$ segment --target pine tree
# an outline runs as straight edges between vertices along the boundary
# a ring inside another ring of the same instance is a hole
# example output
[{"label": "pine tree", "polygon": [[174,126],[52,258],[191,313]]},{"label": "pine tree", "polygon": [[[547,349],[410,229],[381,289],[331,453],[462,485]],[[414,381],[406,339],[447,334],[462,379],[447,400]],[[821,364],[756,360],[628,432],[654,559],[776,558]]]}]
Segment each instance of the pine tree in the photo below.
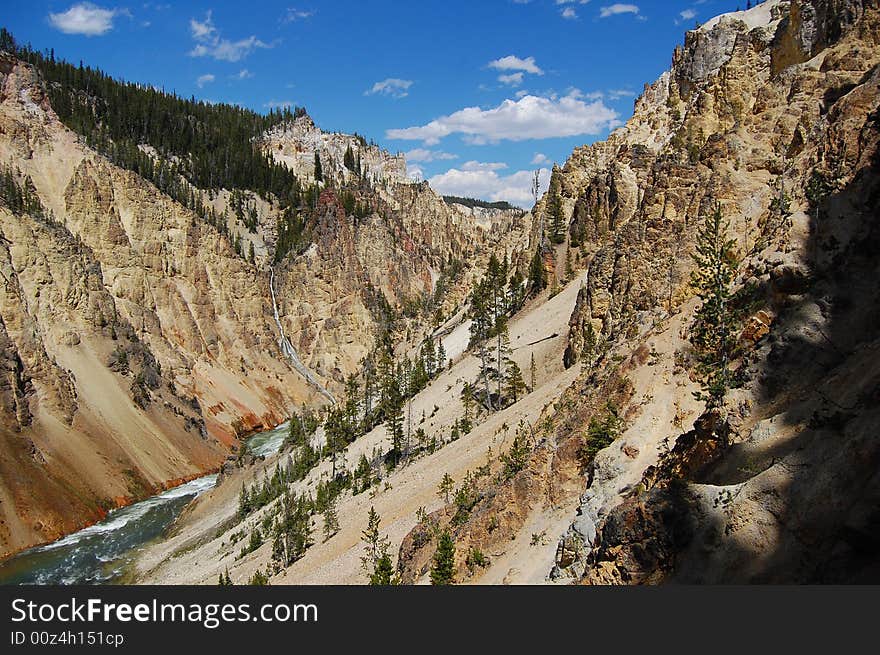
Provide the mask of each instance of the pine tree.
[{"label": "pine tree", "polygon": [[436,357],[438,369],[438,372],[440,372],[446,368],[447,362],[447,354],[444,346],[442,340],[439,339],[436,352]]},{"label": "pine tree", "polygon": [[319,182],[323,181],[324,179],[321,161],[320,156],[318,151],[315,151],[314,158],[314,176],[316,181]]},{"label": "pine tree", "polygon": [[509,312],[513,314],[517,312],[521,309],[525,299],[524,288],[523,290],[524,279],[518,268],[511,277],[509,282],[507,295],[508,307]]},{"label": "pine tree", "polygon": [[[374,584],[390,584],[390,582],[384,582],[385,576],[384,570],[391,563],[388,554],[390,543],[387,537],[382,537],[379,531],[381,519],[372,505],[368,514],[368,523],[366,528],[362,533],[362,541],[365,545],[366,553],[361,558],[362,567],[369,576],[372,585],[374,577],[378,580],[383,580],[383,582],[378,582]],[[388,557],[387,564],[382,561]]]},{"label": "pine tree", "polygon": [[493,253],[489,261],[484,281],[488,298],[488,308],[490,313],[491,327],[491,334],[497,333],[501,328],[507,312],[506,293],[505,285],[507,281],[507,270],[509,266],[506,255],[503,265]]},{"label": "pine tree", "polygon": [[403,453],[404,430],[403,426],[404,416],[403,418],[404,396],[401,389],[400,380],[391,361],[386,354],[382,369],[382,410],[385,420],[385,424],[392,441],[392,450],[390,454],[390,461],[392,465],[397,463]]},{"label": "pine tree", "polygon": [[[364,454],[362,454],[354,473],[355,483],[354,493],[356,494],[369,488],[372,484],[372,467],[369,461]],[[357,480],[360,480],[360,488],[357,487]]]},{"label": "pine tree", "polygon": [[400,584],[394,573],[394,569],[390,554],[389,554],[386,548],[380,555],[374,570],[370,576],[370,580],[369,584],[372,586],[388,586]]},{"label": "pine tree", "polygon": [[547,274],[545,268],[543,258],[539,247],[534,254],[531,260],[529,268],[529,287],[531,295],[535,295],[547,287]]},{"label": "pine tree", "polygon": [[491,312],[492,302],[490,296],[488,283],[485,279],[476,285],[472,293],[470,317],[472,322],[470,327],[471,337],[471,344],[476,346],[478,357],[480,361],[479,380],[482,385],[487,406],[491,406],[491,396],[489,387],[491,376],[489,361],[490,357],[489,348],[487,342],[491,335],[493,324],[493,318]]},{"label": "pine tree", "polygon": [[425,372],[428,378],[429,379],[433,379],[437,369],[437,359],[435,346],[432,335],[429,335],[422,344],[421,351],[421,355],[424,365]]},{"label": "pine tree", "polygon": [[306,445],[307,441],[307,437],[303,420],[299,415],[294,415],[289,422],[288,433],[285,438],[285,447],[298,447]]},{"label": "pine tree", "polygon": [[530,387],[533,392],[536,388],[537,371],[534,353],[531,353],[530,360]]},{"label": "pine tree", "polygon": [[454,584],[455,568],[454,570],[455,546],[454,541],[448,530],[445,530],[440,537],[437,548],[433,560],[433,566],[430,573],[430,577],[432,585],[449,585]]},{"label": "pine tree", "polygon": [[702,302],[696,313],[691,338],[699,357],[699,370],[703,377],[702,390],[697,398],[706,401],[708,408],[720,407],[731,382],[729,363],[734,344],[734,336],[730,306],[730,287],[736,273],[737,264],[733,240],[728,237],[729,222],[723,218],[720,205],[716,203],[715,211],[705,218],[697,236],[696,251],[693,258],[697,267],[692,276],[692,282]]},{"label": "pine tree", "polygon": [[253,575],[249,581],[248,584],[252,586],[266,586],[270,583],[268,577],[262,570],[258,569]]},{"label": "pine tree", "polygon": [[331,407],[327,412],[326,418],[324,423],[325,439],[325,448],[329,453],[331,457],[331,479],[335,479],[337,470],[337,456],[345,447],[350,441],[344,416],[343,409],[335,407]]},{"label": "pine tree", "polygon": [[520,430],[514,437],[513,443],[508,451],[499,457],[503,465],[501,476],[503,480],[509,479],[527,466],[529,457],[531,453],[530,443]]},{"label": "pine tree", "polygon": [[[503,264],[493,253],[489,260],[485,276],[474,288],[471,297],[470,307],[471,327],[471,345],[476,347],[480,363],[479,380],[484,390],[486,407],[494,409],[495,404],[490,388],[490,381],[495,380],[497,384],[497,395],[500,399],[501,376],[503,375],[503,352],[509,306],[506,286],[510,263],[505,253]],[[493,336],[496,342],[490,346],[489,341]],[[494,348],[495,352],[490,354],[490,348]],[[494,368],[490,361],[494,358]]]},{"label": "pine tree", "polygon": [[510,358],[511,350],[509,342],[509,335],[506,324],[506,317],[499,318],[501,325],[496,336],[496,369],[495,374],[497,378],[497,392],[499,408],[501,407],[503,395],[503,386],[506,375],[507,365],[511,362]]},{"label": "pine tree", "polygon": [[275,538],[273,542],[273,559],[281,562],[284,566],[288,566],[303,556],[312,543],[311,538],[311,526],[309,502],[305,497],[291,497],[285,488],[280,501],[281,511],[275,527]]},{"label": "pine tree", "polygon": [[339,530],[339,523],[336,508],[336,495],[331,493],[327,500],[323,514],[323,530],[324,542],[333,537]]},{"label": "pine tree", "polygon": [[242,518],[248,515],[252,511],[251,498],[249,492],[243,482],[239,496],[239,514]]},{"label": "pine tree", "polygon": [[372,422],[373,400],[375,389],[375,370],[373,357],[372,354],[367,356],[362,367],[364,380],[363,389],[363,411],[362,432],[366,433],[373,427]]},{"label": "pine tree", "polygon": [[449,505],[449,498],[450,494],[454,489],[455,484],[453,479],[447,471],[442,479],[438,487],[438,495],[443,498],[445,503]]},{"label": "pine tree", "polygon": [[379,550],[381,542],[381,537],[379,532],[380,518],[374,507],[375,506],[371,506],[368,515],[368,521],[366,529],[362,533],[362,541],[366,547],[366,554],[361,558],[362,566],[368,572],[374,569],[379,556]]},{"label": "pine tree", "polygon": [[554,166],[551,176],[547,205],[550,216],[550,239],[553,243],[558,244],[564,243],[566,238],[566,227],[561,195],[561,182],[560,178],[561,174],[558,167]]},{"label": "pine tree", "polygon": [[597,341],[595,330],[591,321],[588,321],[585,329],[584,342],[581,353],[581,360],[585,368],[591,367],[596,357]]},{"label": "pine tree", "polygon": [[471,431],[472,425],[471,409],[473,408],[475,400],[474,397],[474,388],[471,383],[465,382],[462,388],[461,397],[464,409],[464,416],[461,422],[461,431],[466,434]]},{"label": "pine tree", "polygon": [[343,411],[344,422],[349,442],[360,436],[359,406],[358,399],[360,396],[360,383],[356,375],[352,375],[346,380],[345,387],[345,403]]},{"label": "pine tree", "polygon": [[504,394],[507,399],[512,399],[512,403],[516,403],[520,396],[529,391],[523,378],[520,367],[514,361],[509,360],[505,377],[504,390]]}]

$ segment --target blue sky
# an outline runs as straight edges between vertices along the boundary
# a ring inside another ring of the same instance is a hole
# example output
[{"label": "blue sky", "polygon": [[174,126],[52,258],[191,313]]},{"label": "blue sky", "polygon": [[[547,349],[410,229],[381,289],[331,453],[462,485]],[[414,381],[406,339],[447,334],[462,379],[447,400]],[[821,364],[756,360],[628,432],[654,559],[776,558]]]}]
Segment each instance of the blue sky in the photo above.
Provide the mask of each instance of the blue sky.
[{"label": "blue sky", "polygon": [[458,0],[407,2],[384,0],[302,0],[234,2],[85,2],[31,0],[6,2],[0,20],[22,42],[30,41],[35,48],[54,48],[56,56],[97,66],[116,77],[165,87],[182,95],[241,104],[262,112],[282,104],[304,105],[322,129],[361,133],[392,151],[407,152],[410,168],[442,192],[528,203],[529,171],[563,162],[574,147],[600,139],[630,116],[636,94],[669,67],[672,50],[695,23],[746,4],[737,0],[636,0],[620,3],[604,0]]}]

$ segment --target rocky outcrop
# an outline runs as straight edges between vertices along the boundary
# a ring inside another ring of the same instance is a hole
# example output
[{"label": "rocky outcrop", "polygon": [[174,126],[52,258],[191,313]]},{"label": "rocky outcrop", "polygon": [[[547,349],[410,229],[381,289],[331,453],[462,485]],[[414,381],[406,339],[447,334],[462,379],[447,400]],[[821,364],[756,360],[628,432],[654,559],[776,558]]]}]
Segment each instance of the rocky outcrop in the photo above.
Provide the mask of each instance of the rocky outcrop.
[{"label": "rocky outcrop", "polygon": [[[100,518],[109,509],[201,472],[217,469],[243,436],[279,424],[301,405],[321,400],[317,391],[281,352],[269,285],[279,209],[246,190],[241,197],[257,219],[251,231],[231,212],[226,230],[220,231],[131,171],[123,170],[89,148],[57,120],[36,70],[0,53],[0,165],[11,170],[22,184],[28,179],[45,211],[36,216],[0,207],[0,268],[5,284],[0,297],[0,461],[0,557],[35,543],[45,542]],[[315,148],[326,158],[327,174],[350,179],[342,157],[351,146],[367,174],[358,200],[374,210],[362,219],[348,215],[337,192],[325,188],[311,230],[312,245],[302,254],[293,253],[274,267],[280,322],[304,363],[328,388],[337,390],[373,344],[379,319],[372,303],[380,292],[394,304],[429,296],[449,256],[473,255],[461,280],[448,293],[449,310],[465,296],[471,266],[482,265],[490,253],[481,244],[515,244],[531,224],[520,213],[496,222],[476,221],[452,210],[426,186],[408,184],[403,160],[357,138],[320,132],[307,116],[265,135],[266,149],[307,179],[313,172]],[[234,202],[232,189],[208,192],[193,188],[205,205],[222,215]],[[235,252],[235,236],[254,249],[253,259]],[[143,144],[142,152],[159,157],[151,146]]]},{"label": "rocky outcrop", "polygon": [[363,137],[335,132],[325,132],[318,128],[310,116],[303,114],[292,121],[281,124],[271,129],[264,135],[262,146],[265,152],[275,160],[284,164],[296,173],[297,177],[304,180],[314,180],[315,170],[315,154],[320,158],[323,174],[336,177],[340,180],[349,180],[358,175],[356,171],[345,165],[346,151],[350,151],[356,167],[359,163],[362,176],[377,185],[402,183],[407,181],[406,162],[402,153],[390,154],[374,143],[368,143]]},{"label": "rocky outcrop", "polygon": [[481,275],[491,254],[507,252],[513,265],[525,268],[532,225],[531,216],[520,211],[497,212],[488,220],[474,220],[473,216],[449,207],[427,184],[400,183],[388,185],[373,197],[376,210],[362,218],[347,215],[336,192],[326,189],[319,199],[319,219],[313,229],[312,244],[302,256],[289,258],[279,266],[276,279],[281,318],[304,362],[338,390],[346,377],[357,370],[359,364],[372,346],[382,318],[376,295],[380,292],[392,306],[418,304],[430,297],[445,265],[452,259],[464,265],[463,274],[445,289],[439,309],[443,317],[452,314],[464,301],[475,275]]},{"label": "rocky outcrop", "polygon": [[[724,15],[689,33],[672,66],[638,101],[633,119],[603,143],[576,150],[562,171],[564,202],[572,211],[571,234],[583,235],[590,268],[570,325],[567,366],[578,361],[589,329],[622,356],[647,340],[670,341],[669,325],[680,325],[678,337],[686,340],[693,307],[688,281],[696,222],[719,202],[742,259],[734,289],[741,307],[738,371],[742,387],[729,393],[723,438],[702,419],[688,432],[675,431],[677,424],[622,434],[633,458],[599,454],[599,472],[589,481],[577,519],[559,547],[555,576],[591,583],[722,582],[852,582],[878,579],[876,548],[880,538],[876,512],[866,508],[877,500],[876,464],[880,443],[866,428],[874,422],[876,323],[866,318],[878,308],[876,263],[865,258],[876,242],[874,208],[879,192],[877,107],[880,96],[880,11],[875,3],[856,0],[770,0],[748,11]],[[647,386],[645,396],[664,393],[678,405],[690,387],[681,381],[681,390]],[[687,345],[676,349],[674,376],[684,375],[691,365]],[[660,440],[664,431],[681,436]]]}]

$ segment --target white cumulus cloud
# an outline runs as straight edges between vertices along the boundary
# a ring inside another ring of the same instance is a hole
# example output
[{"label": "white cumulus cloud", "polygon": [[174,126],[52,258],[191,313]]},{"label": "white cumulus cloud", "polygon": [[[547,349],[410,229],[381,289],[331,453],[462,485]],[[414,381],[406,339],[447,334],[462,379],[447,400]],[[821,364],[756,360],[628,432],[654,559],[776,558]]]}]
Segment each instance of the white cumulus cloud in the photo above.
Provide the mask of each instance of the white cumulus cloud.
[{"label": "white cumulus cloud", "polygon": [[456,159],[459,156],[442,151],[438,151],[420,148],[416,148],[405,152],[405,157],[408,162],[431,162],[435,161]]},{"label": "white cumulus cloud", "polygon": [[363,95],[374,95],[378,94],[387,95],[396,98],[403,98],[408,96],[409,90],[414,81],[396,78],[387,78],[387,79],[377,82],[369,89]]},{"label": "white cumulus cloud", "polygon": [[205,74],[198,77],[196,81],[198,87],[203,88],[207,84],[212,82],[215,80],[215,76],[212,74]]},{"label": "white cumulus cloud", "polygon": [[608,91],[608,95],[611,100],[616,100],[624,98],[636,97],[636,92],[626,89],[613,89]]},{"label": "white cumulus cloud", "polygon": [[[428,180],[432,188],[440,194],[484,199],[495,202],[503,200],[524,208],[531,207],[533,200],[531,189],[534,171],[526,170],[518,171],[505,175],[498,172],[506,169],[506,165],[498,163],[482,163],[473,161],[434,176]],[[546,192],[549,183],[550,172],[547,168],[540,169],[541,193]]]},{"label": "white cumulus cloud", "polygon": [[69,34],[79,34],[89,36],[96,36],[105,34],[113,28],[113,19],[120,14],[129,14],[126,10],[102,8],[89,2],[83,2],[73,5],[64,12],[56,13],[50,13],[48,18],[51,25],[62,32]]},{"label": "white cumulus cloud", "polygon": [[209,9],[204,20],[190,19],[190,29],[192,37],[196,43],[195,47],[190,51],[189,55],[195,57],[211,57],[218,60],[236,62],[246,57],[254,50],[258,48],[273,48],[274,44],[265,42],[252,35],[248,37],[234,41],[221,37],[220,33],[213,22],[211,11]]},{"label": "white cumulus cloud", "polygon": [[[573,7],[568,6],[563,8],[560,12],[561,17],[568,20],[574,20],[578,18],[578,15],[576,11]],[[590,0],[555,0],[555,5],[574,5],[576,4],[583,5],[587,4]]]},{"label": "white cumulus cloud", "polygon": [[537,75],[543,75],[544,71],[537,65],[535,58],[531,56],[523,59],[513,55],[509,55],[489,62],[488,67],[502,71],[521,71]]},{"label": "white cumulus cloud", "polygon": [[498,81],[505,85],[512,86],[519,86],[523,81],[524,74],[521,71],[516,73],[508,74],[503,74],[498,77]]},{"label": "white cumulus cloud", "polygon": [[640,9],[636,4],[616,3],[609,6],[604,6],[600,8],[600,18],[606,18],[614,15],[625,14],[629,13],[637,15],[640,13]]},{"label": "white cumulus cloud", "polygon": [[602,100],[587,101],[576,89],[563,97],[526,95],[516,100],[507,99],[495,108],[469,107],[436,119],[424,125],[385,131],[387,139],[420,140],[427,145],[435,145],[444,137],[454,134],[461,134],[466,142],[475,145],[483,145],[507,140],[515,141],[594,134],[616,127],[620,124],[617,112],[605,105]]}]

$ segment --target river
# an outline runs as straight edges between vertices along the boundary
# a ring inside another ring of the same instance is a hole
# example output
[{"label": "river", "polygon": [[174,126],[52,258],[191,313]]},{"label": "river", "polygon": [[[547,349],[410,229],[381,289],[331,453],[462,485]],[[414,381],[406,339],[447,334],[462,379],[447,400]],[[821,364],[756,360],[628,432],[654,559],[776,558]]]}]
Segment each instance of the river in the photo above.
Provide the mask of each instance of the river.
[{"label": "river", "polygon": [[[49,544],[32,548],[0,563],[0,584],[10,585],[21,584],[53,585],[90,584],[110,584],[119,582],[140,549],[145,545],[162,537],[179,514],[194,498],[214,487],[218,475],[214,474],[202,477],[129,506],[112,511],[101,522],[69,535]],[[280,450],[289,425],[285,423],[275,428],[253,436],[247,442],[247,447],[256,455],[270,455]]]}]

